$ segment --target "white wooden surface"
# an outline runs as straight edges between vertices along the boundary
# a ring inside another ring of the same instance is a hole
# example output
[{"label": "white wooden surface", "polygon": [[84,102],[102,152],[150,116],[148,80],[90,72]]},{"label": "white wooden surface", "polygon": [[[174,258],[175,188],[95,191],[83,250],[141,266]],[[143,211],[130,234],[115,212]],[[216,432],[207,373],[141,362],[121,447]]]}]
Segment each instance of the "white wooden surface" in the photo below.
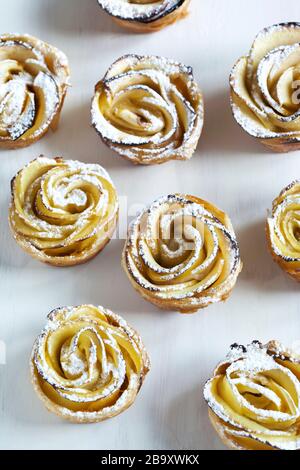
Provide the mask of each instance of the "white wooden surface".
[{"label": "white wooden surface", "polygon": [[[299,286],[287,278],[272,261],[267,251],[264,235],[264,224],[268,208],[280,189],[299,175],[300,152],[283,155],[272,154],[248,137],[233,121],[228,102],[228,78],[231,67],[239,56],[247,52],[256,33],[265,26],[278,22],[299,20],[299,0],[254,0],[245,3],[238,0],[193,0],[190,18],[154,35],[134,35],[119,29],[99,9],[95,0],[1,0],[0,32],[24,32],[36,35],[64,50],[70,58],[73,86],[67,98],[59,130],[28,149],[1,153],[0,184],[0,341],[6,342],[7,364],[0,367],[0,448],[45,449],[223,449],[222,445],[210,427],[206,406],[202,398],[202,387],[215,365],[224,355],[232,342],[248,342],[254,339],[266,340],[276,338],[291,343],[299,337],[300,319]],[[114,241],[93,261],[83,266],[67,269],[51,268],[33,260],[16,246],[9,232],[7,221],[7,211],[10,195],[10,180],[22,165],[41,154],[102,163],[111,174],[121,195],[128,195],[130,203],[148,203],[163,194],[178,191],[191,193],[210,200],[228,212],[232,218],[241,247],[244,269],[231,298],[226,304],[214,305],[192,317],[159,311],[145,302],[133,291],[120,267],[120,258],[123,241]],[[33,341],[44,325],[46,315],[53,307],[83,303],[103,304],[121,314],[140,331],[152,357],[152,370],[133,408],[119,417],[103,424],[80,426],[66,423],[47,413],[33,391],[29,380],[28,361]],[[190,162],[168,164],[151,168],[133,167],[103,146],[89,124],[89,108],[94,85],[115,58],[129,52],[156,54],[172,57],[192,66],[204,92],[206,107],[205,128],[196,154]]]}]

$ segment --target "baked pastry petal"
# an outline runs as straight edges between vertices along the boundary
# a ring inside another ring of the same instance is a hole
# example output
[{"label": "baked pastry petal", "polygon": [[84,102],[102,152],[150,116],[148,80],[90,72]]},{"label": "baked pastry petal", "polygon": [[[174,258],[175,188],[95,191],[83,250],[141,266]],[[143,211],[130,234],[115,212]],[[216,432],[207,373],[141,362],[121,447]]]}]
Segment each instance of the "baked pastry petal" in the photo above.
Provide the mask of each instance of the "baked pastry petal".
[{"label": "baked pastry petal", "polygon": [[239,59],[232,71],[230,79],[232,104],[234,117],[244,130],[275,151],[284,152],[300,148],[300,23],[284,23],[265,28],[257,36],[248,55]]},{"label": "baked pastry petal", "polygon": [[266,231],[269,248],[274,259],[280,266],[284,270],[296,280],[300,280],[300,181],[295,181],[285,188],[273,202],[272,216],[268,218]]},{"label": "baked pastry petal", "polygon": [[213,378],[206,383],[204,390],[204,396],[210,409],[209,414],[212,424],[224,443],[232,449],[241,450],[296,450],[300,448],[300,357],[277,342],[273,341],[264,346],[256,341],[246,347],[237,345],[233,345],[227,359],[216,368]]},{"label": "baked pastry petal", "polygon": [[109,13],[120,26],[133,30],[134,32],[149,33],[157,31],[187,16],[190,4],[190,0],[111,0],[98,0],[99,5],[108,13]]},{"label": "baked pastry petal", "polygon": [[29,35],[5,34],[0,37],[0,147],[13,149],[28,146],[42,137],[51,127],[53,131],[57,127],[60,113],[69,83],[69,69],[67,57],[56,48]]},{"label": "baked pastry petal", "polygon": [[169,195],[156,201],[133,222],[129,230],[128,237],[123,254],[123,266],[134,288],[147,300],[161,308],[169,310],[176,310],[182,313],[193,313],[209,304],[227,299],[235,284],[242,267],[238,246],[231,223],[227,215],[211,204],[197,197],[186,195]]},{"label": "baked pastry petal", "polygon": [[31,361],[31,371],[32,381],[35,390],[46,406],[48,410],[63,418],[79,423],[89,423],[102,421],[115,416],[126,410],[134,401],[150,368],[150,362],[140,337],[121,317],[101,307],[95,307],[91,305],[60,308],[49,314],[47,325],[34,344]]},{"label": "baked pastry petal", "polygon": [[85,164],[80,162],[55,158],[39,157],[22,169],[12,181],[12,199],[9,218],[13,235],[18,244],[28,253],[41,261],[58,266],[68,266],[83,263],[95,256],[110,241],[116,226],[118,215],[118,199],[116,190],[108,174],[99,164]]},{"label": "baked pastry petal", "polygon": [[203,126],[203,102],[201,93],[198,86],[193,77],[191,68],[165,58],[153,56],[147,56],[127,55],[119,59],[112,65],[103,79],[97,84],[94,98],[92,104],[92,121],[93,125],[105,143],[112,149],[135,164],[143,164],[147,165],[161,163],[171,160],[186,160],[192,157],[197,145]]}]

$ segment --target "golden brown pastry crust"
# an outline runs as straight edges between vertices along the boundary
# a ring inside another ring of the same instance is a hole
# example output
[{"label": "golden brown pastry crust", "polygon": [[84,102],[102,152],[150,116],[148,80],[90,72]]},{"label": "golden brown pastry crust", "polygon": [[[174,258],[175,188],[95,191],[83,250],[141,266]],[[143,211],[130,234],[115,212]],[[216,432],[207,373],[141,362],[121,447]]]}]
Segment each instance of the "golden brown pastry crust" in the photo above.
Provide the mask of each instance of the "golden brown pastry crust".
[{"label": "golden brown pastry crust", "polygon": [[237,344],[231,345],[231,350],[226,359],[218,365],[214,372],[213,378],[206,383],[204,390],[204,395],[209,407],[209,418],[215,430],[225,445],[231,449],[238,450],[300,450],[300,356],[276,341],[271,341],[264,346],[259,341],[255,341],[246,347]]},{"label": "golden brown pastry crust", "polygon": [[185,18],[189,15],[190,0],[185,0],[183,4],[175,10],[163,17],[154,21],[147,23],[143,23],[136,21],[132,21],[124,20],[114,17],[114,21],[120,26],[124,28],[128,29],[136,33],[153,33],[161,30],[175,23],[176,22]]},{"label": "golden brown pastry crust", "polygon": [[32,36],[13,34],[5,34],[0,36],[0,50],[2,54],[0,62],[0,70],[2,70],[2,81],[1,79],[4,108],[0,121],[0,148],[9,149],[15,149],[27,147],[43,137],[49,129],[56,130],[69,83],[70,72],[67,57],[56,48]]},{"label": "golden brown pastry crust", "polygon": [[47,325],[35,342],[32,353],[30,365],[32,383],[35,391],[48,410],[60,417],[75,423],[96,423],[115,417],[126,410],[133,404],[146,376],[150,369],[150,361],[146,350],[138,333],[127,324],[123,318],[102,307],[95,307],[90,304],[77,307],[68,307],[60,308],[50,313]]},{"label": "golden brown pastry crust", "polygon": [[212,303],[226,300],[232,291],[242,267],[238,246],[231,223],[227,215],[208,202],[193,196],[176,194],[163,197],[156,201],[137,218],[130,227],[122,258],[122,265],[132,285],[142,297],[162,309],[178,311],[182,313],[194,313]]},{"label": "golden brown pastry crust", "polygon": [[12,181],[12,199],[9,214],[9,220],[12,233],[16,241],[23,250],[38,260],[57,267],[73,266],[87,262],[98,254],[112,238],[118,219],[118,199],[116,190],[107,172],[100,166],[56,158],[52,159],[40,157],[22,169]]},{"label": "golden brown pastry crust", "polygon": [[231,73],[230,79],[232,108],[234,116],[239,125],[248,133],[270,149],[277,152],[286,152],[300,149],[300,120],[299,116],[300,104],[299,84],[300,72],[299,66],[300,40],[300,23],[284,23],[267,27],[257,35],[248,55],[240,58],[235,65]]},{"label": "golden brown pastry crust", "polygon": [[267,220],[266,229],[267,243],[272,256],[274,260],[285,272],[298,281],[300,281],[300,231],[298,227],[298,215],[300,208],[300,181],[295,181],[281,191],[280,195],[273,201],[272,214]]},{"label": "golden brown pastry crust", "polygon": [[109,69],[104,78],[97,84],[95,93],[92,103],[92,124],[104,143],[123,157],[135,164],[149,165],[162,163],[172,160],[186,160],[191,158],[195,150],[202,131],[204,110],[202,94],[194,79],[192,69],[179,63],[162,57],[150,56],[126,55],[117,60]]}]

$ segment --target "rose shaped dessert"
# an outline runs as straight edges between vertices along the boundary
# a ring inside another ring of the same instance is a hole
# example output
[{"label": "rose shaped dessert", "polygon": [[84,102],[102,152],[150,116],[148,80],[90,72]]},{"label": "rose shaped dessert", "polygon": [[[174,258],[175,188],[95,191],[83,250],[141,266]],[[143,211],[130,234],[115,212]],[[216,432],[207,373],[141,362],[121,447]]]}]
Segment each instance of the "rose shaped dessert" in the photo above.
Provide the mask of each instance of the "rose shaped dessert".
[{"label": "rose shaped dessert", "polygon": [[123,266],[134,288],[147,300],[161,308],[169,310],[176,310],[182,313],[193,313],[213,303],[227,299],[235,284],[242,267],[238,246],[229,217],[213,205],[197,197],[186,195],[169,195],[156,201],[133,222],[129,230],[128,237],[123,254]]},{"label": "rose shaped dessert", "polygon": [[274,260],[279,264],[281,268],[294,278],[300,281],[300,220],[299,216],[300,210],[300,181],[295,181],[285,188],[273,202],[273,207],[271,216],[267,219],[267,228],[266,228],[268,244]]},{"label": "rose shaped dessert", "polygon": [[7,34],[0,36],[0,147],[11,149],[25,147],[40,139],[50,128],[55,130],[57,126],[69,82],[69,69],[67,57],[56,48],[40,40],[28,35]]},{"label": "rose shaped dessert", "polygon": [[134,31],[134,32],[149,33],[157,31],[188,15],[190,0],[105,0],[98,0],[99,5],[109,14],[112,16],[116,23],[121,26]]},{"label": "rose shaped dessert", "polygon": [[116,226],[118,215],[118,199],[116,190],[108,174],[100,165],[83,163],[59,158],[52,159],[40,157],[23,168],[12,181],[12,199],[9,218],[12,232],[17,243],[28,253],[39,260],[57,266],[70,266],[86,262],[100,252],[111,239]]},{"label": "rose shaped dessert", "polygon": [[31,361],[31,375],[34,388],[48,410],[65,419],[78,423],[89,423],[102,421],[120,414],[133,404],[151,365],[140,337],[121,317],[101,307],[95,307],[91,305],[84,306],[59,308],[51,313],[48,318],[48,323],[34,344]]},{"label": "rose shaped dessert", "polygon": [[235,450],[295,450],[300,448],[300,357],[274,340],[265,346],[256,341],[246,347],[235,344],[225,360],[219,364],[214,372],[213,378],[206,383],[204,390],[204,395],[209,407],[209,417],[215,429],[225,444]]},{"label": "rose shaped dessert", "polygon": [[261,31],[257,36],[248,55],[239,59],[232,71],[230,79],[233,115],[245,131],[258,139],[273,150],[280,152],[300,149],[300,23],[286,23],[272,26]]},{"label": "rose shaped dessert", "polygon": [[92,123],[104,142],[112,149],[135,164],[143,164],[147,165],[161,163],[171,160],[185,160],[191,158],[196,148],[203,127],[203,102],[201,93],[198,86],[193,77],[191,68],[161,57],[147,56],[127,55],[116,61],[110,68],[105,76],[96,86],[96,91],[92,105]]}]

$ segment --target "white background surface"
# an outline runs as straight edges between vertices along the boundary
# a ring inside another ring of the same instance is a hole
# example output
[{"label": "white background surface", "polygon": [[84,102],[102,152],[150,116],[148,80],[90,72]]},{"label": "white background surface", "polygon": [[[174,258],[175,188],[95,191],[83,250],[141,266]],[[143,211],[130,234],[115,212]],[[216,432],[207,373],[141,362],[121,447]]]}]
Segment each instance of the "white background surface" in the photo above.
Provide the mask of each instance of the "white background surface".
[{"label": "white background surface", "polygon": [[[68,55],[72,70],[72,87],[67,97],[59,130],[28,149],[13,151],[0,151],[0,340],[5,341],[7,349],[7,364],[0,367],[0,447],[12,449],[74,449],[223,449],[222,445],[209,424],[206,406],[202,398],[202,388],[217,362],[223,358],[230,344],[277,338],[290,344],[300,337],[299,285],[286,277],[272,261],[266,246],[264,234],[265,219],[272,200],[285,185],[299,176],[300,151],[284,155],[270,153],[245,134],[232,119],[228,99],[228,78],[230,70],[237,58],[248,51],[256,33],[265,26],[278,22],[299,20],[299,0],[253,0],[249,2],[237,0],[193,0],[189,18],[153,35],[135,35],[119,29],[100,9],[95,0],[1,0],[0,32],[28,32],[59,47]],[[33,260],[16,246],[9,232],[7,221],[7,212],[10,196],[10,180],[21,167],[41,153],[50,156],[58,155],[87,162],[100,162],[111,174],[120,195],[128,195],[130,203],[151,203],[156,197],[173,192],[187,192],[208,199],[228,212],[232,219],[240,245],[245,268],[228,303],[211,306],[192,317],[160,311],[144,301],[133,291],[120,267],[120,258],[123,241],[114,241],[93,261],[83,266],[66,269],[52,268]],[[29,377],[28,362],[33,341],[45,324],[45,317],[54,307],[83,303],[101,304],[123,315],[141,334],[152,357],[152,369],[134,406],[124,414],[108,422],[92,425],[75,425],[61,421],[47,412],[32,390]],[[204,93],[206,108],[205,128],[196,153],[190,162],[176,162],[154,167],[134,167],[107,149],[90,127],[89,108],[94,86],[112,62],[124,53],[147,53],[167,56],[191,65]]]}]

